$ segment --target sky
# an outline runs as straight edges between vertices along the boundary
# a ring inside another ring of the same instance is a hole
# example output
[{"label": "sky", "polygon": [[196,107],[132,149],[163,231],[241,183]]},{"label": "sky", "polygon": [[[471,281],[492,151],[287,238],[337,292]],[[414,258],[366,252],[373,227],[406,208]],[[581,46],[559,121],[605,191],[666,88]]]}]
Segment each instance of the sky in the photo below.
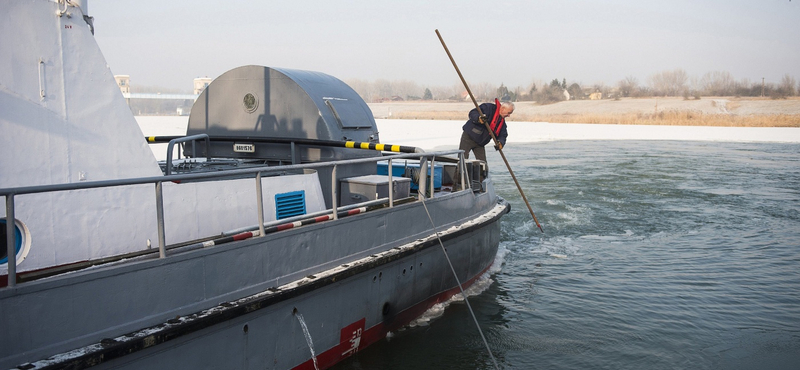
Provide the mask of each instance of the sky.
[{"label": "sky", "polygon": [[635,77],[643,86],[653,74],[680,68],[697,79],[708,72],[723,71],[731,73],[735,79],[778,83],[787,74],[800,81],[800,0],[616,0],[596,1],[574,0],[534,0],[456,1],[418,0],[322,1],[296,0],[271,1],[143,0],[138,1],[88,0],[88,14],[94,17],[95,36],[113,74],[130,74],[132,85],[153,86],[190,91],[194,77],[216,77],[231,69],[250,64],[323,72],[344,80],[402,80],[415,82],[423,86],[450,86],[461,83],[434,30],[438,29],[468,83],[528,87],[533,81],[565,80],[583,85],[604,84],[611,86],[628,77]]}]

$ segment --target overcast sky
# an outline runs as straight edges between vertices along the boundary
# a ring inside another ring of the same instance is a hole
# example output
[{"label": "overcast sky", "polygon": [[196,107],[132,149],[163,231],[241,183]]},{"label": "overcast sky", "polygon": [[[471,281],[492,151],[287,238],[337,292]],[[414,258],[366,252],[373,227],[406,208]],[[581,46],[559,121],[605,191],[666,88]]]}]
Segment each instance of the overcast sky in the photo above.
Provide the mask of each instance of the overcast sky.
[{"label": "overcast sky", "polygon": [[531,82],[565,78],[569,83],[613,85],[630,75],[644,85],[652,74],[681,67],[693,78],[714,71],[729,71],[735,78],[778,83],[786,73],[800,81],[800,0],[623,0],[589,1],[583,0],[407,1],[318,1],[296,0],[268,1],[144,0],[137,1],[89,0],[88,11],[95,19],[95,36],[114,74],[131,74],[131,84],[190,90],[193,77],[215,77],[235,67],[251,64],[324,72],[344,80],[411,80],[423,86],[449,86],[460,82],[435,33],[438,28],[468,82],[527,87]]}]

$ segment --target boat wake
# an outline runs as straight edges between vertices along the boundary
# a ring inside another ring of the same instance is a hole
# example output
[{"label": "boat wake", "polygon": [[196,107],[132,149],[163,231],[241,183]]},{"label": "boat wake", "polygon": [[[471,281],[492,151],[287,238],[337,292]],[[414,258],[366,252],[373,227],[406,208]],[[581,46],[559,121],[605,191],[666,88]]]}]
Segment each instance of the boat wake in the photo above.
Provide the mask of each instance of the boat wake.
[{"label": "boat wake", "polygon": [[[480,277],[468,288],[464,291],[468,297],[476,296],[482,293],[491,286],[494,281],[492,276],[500,271],[504,263],[504,259],[508,251],[502,244],[498,249],[498,251],[494,261],[487,271]],[[400,330],[404,330],[419,327],[427,326],[434,320],[442,316],[447,308],[453,303],[464,302],[464,296],[459,293],[454,295],[447,300],[434,305],[426,311],[419,317],[412,321]],[[387,335],[387,339],[391,338],[393,335],[390,331]]]}]

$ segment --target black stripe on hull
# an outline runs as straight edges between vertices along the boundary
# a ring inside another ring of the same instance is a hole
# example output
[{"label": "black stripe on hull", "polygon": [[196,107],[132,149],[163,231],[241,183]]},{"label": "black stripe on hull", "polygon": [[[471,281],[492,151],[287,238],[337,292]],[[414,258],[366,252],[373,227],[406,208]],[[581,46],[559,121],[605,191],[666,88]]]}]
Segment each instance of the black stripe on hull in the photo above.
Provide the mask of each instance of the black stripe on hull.
[{"label": "black stripe on hull", "polygon": [[[350,263],[348,268],[322,277],[309,276],[289,284],[297,286],[286,289],[273,288],[242,299],[224,303],[203,311],[134,332],[122,335],[125,339],[121,341],[113,339],[105,339],[100,342],[79,349],[83,354],[69,358],[69,352],[58,355],[63,360],[45,359],[36,364],[30,363],[21,365],[16,368],[20,370],[41,369],[82,369],[102,364],[125,356],[199,331],[303,295],[313,291],[415,254],[425,249],[438,246],[439,241],[434,237],[415,244],[409,248],[395,248],[371,257],[365,263]],[[447,234],[440,234],[440,239],[444,242],[475,231],[498,221],[502,216],[510,211],[510,205],[503,200],[499,205],[505,208],[491,218]]]}]

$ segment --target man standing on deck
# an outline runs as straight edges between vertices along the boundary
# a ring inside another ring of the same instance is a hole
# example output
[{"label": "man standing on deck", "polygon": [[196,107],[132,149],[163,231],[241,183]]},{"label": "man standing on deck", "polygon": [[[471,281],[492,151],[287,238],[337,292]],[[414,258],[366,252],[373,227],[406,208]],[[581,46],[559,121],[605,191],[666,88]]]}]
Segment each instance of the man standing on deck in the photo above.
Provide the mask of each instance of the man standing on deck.
[{"label": "man standing on deck", "polygon": [[460,142],[459,149],[464,150],[465,154],[465,158],[469,158],[469,152],[473,150],[476,158],[485,162],[487,161],[486,154],[484,146],[492,140],[491,136],[483,122],[487,122],[490,128],[499,142],[499,146],[495,146],[495,149],[502,149],[506,142],[507,132],[505,119],[513,113],[514,109],[514,104],[510,102],[505,102],[501,103],[496,98],[494,104],[488,103],[484,103],[480,105],[481,112],[485,115],[481,116],[477,109],[472,109],[469,113],[469,119],[463,127],[463,131]]}]

